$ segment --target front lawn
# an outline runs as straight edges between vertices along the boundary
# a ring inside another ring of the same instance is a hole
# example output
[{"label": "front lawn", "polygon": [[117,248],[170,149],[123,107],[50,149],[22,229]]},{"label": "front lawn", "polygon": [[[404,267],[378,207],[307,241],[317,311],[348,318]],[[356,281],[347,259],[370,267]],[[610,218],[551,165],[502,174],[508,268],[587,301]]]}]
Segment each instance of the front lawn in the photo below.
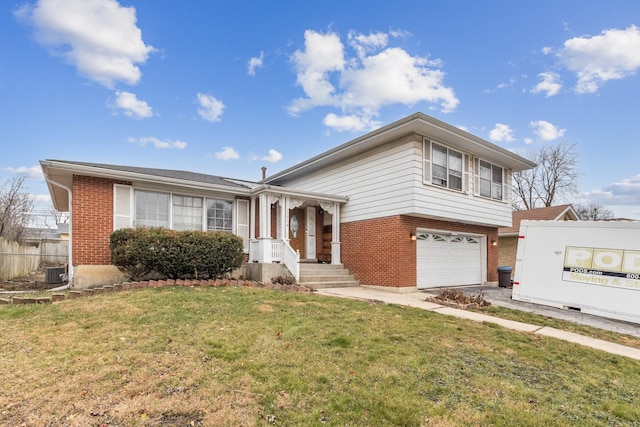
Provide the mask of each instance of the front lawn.
[{"label": "front lawn", "polygon": [[466,321],[423,310],[334,298],[253,288],[192,288],[158,288],[108,294],[47,305],[0,305],[0,374],[0,425],[141,426],[239,425],[442,426],[465,425],[637,425],[640,418],[640,365],[635,361],[545,337],[510,331],[497,326]]}]

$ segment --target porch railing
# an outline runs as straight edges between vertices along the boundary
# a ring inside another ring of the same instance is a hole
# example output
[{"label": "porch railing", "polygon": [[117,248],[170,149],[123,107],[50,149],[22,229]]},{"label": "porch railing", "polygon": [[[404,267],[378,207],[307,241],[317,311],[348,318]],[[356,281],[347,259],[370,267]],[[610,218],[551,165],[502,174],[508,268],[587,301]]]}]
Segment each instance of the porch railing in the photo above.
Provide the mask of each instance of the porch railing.
[{"label": "porch railing", "polygon": [[300,254],[298,250],[294,250],[286,241],[281,242],[281,247],[282,261],[292,274],[297,282],[299,282],[300,276]]},{"label": "porch railing", "polygon": [[[300,255],[299,251],[295,250],[286,242],[278,240],[273,240],[271,243],[271,262],[281,262],[287,267],[298,283],[300,276],[300,270],[299,265],[300,259]],[[252,240],[250,243],[250,262],[265,262],[261,252],[261,246],[259,240]]]}]

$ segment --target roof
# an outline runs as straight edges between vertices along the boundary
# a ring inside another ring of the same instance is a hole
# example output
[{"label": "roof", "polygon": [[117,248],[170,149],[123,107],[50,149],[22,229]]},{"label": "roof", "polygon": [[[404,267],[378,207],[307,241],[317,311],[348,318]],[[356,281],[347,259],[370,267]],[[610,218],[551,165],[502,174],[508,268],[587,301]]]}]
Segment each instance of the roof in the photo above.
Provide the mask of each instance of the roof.
[{"label": "roof", "polygon": [[507,237],[519,234],[521,220],[559,221],[566,216],[572,220],[577,221],[579,220],[578,216],[571,204],[566,204],[562,205],[533,209],[513,211],[512,216],[512,227],[507,227],[499,228],[499,236],[503,236]]},{"label": "roof", "polygon": [[296,178],[331,165],[407,135],[415,133],[451,144],[468,152],[511,169],[515,172],[530,169],[536,166],[535,163],[499,146],[425,114],[419,112],[371,132],[325,152],[266,178],[263,182],[283,185],[287,180]]},{"label": "roof", "polygon": [[59,210],[64,211],[68,210],[68,193],[66,189],[71,187],[73,175],[85,175],[125,181],[157,183],[181,186],[239,194],[248,193],[260,184],[254,182],[234,179],[188,171],[117,165],[48,159],[40,162],[51,194],[54,207]]}]

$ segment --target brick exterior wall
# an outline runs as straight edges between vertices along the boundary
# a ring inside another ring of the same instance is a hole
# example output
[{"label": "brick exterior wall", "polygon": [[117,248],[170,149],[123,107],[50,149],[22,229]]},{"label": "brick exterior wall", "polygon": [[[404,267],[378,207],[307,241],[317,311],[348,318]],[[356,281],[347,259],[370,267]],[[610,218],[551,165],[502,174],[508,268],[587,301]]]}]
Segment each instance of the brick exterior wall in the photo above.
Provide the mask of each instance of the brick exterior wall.
[{"label": "brick exterior wall", "polygon": [[512,236],[510,237],[500,237],[499,242],[499,266],[512,266],[512,277],[515,272],[516,252],[517,252],[518,236]]},{"label": "brick exterior wall", "polygon": [[113,185],[116,181],[100,178],[74,175],[72,187],[73,195],[72,204],[73,258],[72,265],[111,265],[109,242],[110,235],[113,231]]},{"label": "brick exterior wall", "polygon": [[399,215],[375,219],[341,223],[342,261],[346,268],[363,284],[396,287],[415,287],[417,283],[417,242],[410,239],[410,233],[415,232],[417,228],[423,228],[487,235],[487,281],[497,281],[498,247],[490,245],[491,240],[498,240],[498,229],[494,228]]}]

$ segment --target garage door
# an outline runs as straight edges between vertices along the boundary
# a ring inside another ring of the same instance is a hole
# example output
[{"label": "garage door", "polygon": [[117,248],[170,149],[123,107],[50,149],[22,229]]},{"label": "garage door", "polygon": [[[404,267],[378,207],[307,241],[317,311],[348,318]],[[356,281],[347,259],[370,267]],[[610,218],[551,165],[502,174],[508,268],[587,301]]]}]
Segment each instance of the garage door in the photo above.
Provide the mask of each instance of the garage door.
[{"label": "garage door", "polygon": [[436,287],[482,284],[482,260],[481,239],[473,236],[441,234],[440,233],[417,233],[417,284],[420,289]]}]

